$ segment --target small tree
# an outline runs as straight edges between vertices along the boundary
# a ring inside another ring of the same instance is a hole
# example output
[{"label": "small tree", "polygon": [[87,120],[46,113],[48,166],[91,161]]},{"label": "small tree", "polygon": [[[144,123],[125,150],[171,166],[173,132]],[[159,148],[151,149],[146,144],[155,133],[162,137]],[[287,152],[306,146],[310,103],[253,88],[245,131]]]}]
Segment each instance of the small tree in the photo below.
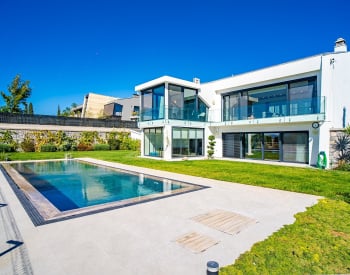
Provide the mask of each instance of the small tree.
[{"label": "small tree", "polygon": [[214,154],[215,144],[216,144],[215,137],[214,135],[210,135],[208,138],[209,140],[207,148],[208,148],[207,152],[209,160],[210,159],[212,159]]},{"label": "small tree", "polygon": [[8,90],[9,94],[4,93],[6,92],[1,91],[0,93],[3,98],[6,105],[2,107],[1,106],[1,111],[4,112],[15,113],[19,113],[23,112],[23,111],[19,105],[23,105],[25,109],[26,107],[27,109],[27,104],[26,100],[30,97],[31,93],[31,89],[29,86],[30,81],[23,81],[20,79],[20,75],[16,75],[12,82],[8,87]]},{"label": "small tree", "polygon": [[72,103],[70,107],[66,107],[62,112],[62,114],[60,110],[60,114],[63,116],[69,117],[73,115],[73,113],[72,109],[73,109],[77,107],[77,104],[76,103]]},{"label": "small tree", "polygon": [[28,114],[34,115],[32,114],[34,114],[33,105],[30,101],[28,109]]},{"label": "small tree", "polygon": [[58,104],[57,112],[57,116],[61,116],[60,104],[59,106]]}]

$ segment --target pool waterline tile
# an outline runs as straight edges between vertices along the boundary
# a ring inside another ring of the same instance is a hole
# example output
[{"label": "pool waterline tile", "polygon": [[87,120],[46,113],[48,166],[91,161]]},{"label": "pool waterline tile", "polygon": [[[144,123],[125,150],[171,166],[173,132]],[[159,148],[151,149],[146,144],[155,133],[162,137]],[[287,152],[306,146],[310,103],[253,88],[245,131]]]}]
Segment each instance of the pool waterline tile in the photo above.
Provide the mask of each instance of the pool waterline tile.
[{"label": "pool waterline tile", "polygon": [[[8,176],[10,184],[20,200],[23,206],[26,204],[25,209],[35,225],[40,225],[60,221],[67,219],[88,215],[124,207],[177,195],[199,190],[203,189],[208,187],[172,179],[165,179],[152,175],[142,173],[138,173],[147,177],[156,178],[163,180],[168,180],[174,183],[180,183],[183,187],[179,189],[146,195],[141,197],[137,197],[123,200],[99,204],[66,211],[60,211],[34,187],[15,169],[7,163],[1,163]],[[113,169],[134,174],[139,172],[125,170],[124,168],[119,168],[117,163],[104,162],[92,159],[75,159],[76,161],[83,162],[93,165],[100,166],[113,170]],[[31,209],[38,213],[40,215],[40,219],[33,220]],[[22,193],[22,196],[19,196],[18,192]],[[24,196],[27,199],[23,199]]]}]

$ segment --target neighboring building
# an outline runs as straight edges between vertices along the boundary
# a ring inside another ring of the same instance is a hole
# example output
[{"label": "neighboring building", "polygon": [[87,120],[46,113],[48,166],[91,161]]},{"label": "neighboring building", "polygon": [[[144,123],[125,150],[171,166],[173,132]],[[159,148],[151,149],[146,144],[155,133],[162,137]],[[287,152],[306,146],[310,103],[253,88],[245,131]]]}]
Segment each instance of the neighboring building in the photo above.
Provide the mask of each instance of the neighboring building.
[{"label": "neighboring building", "polygon": [[104,105],[104,115],[109,117],[112,116],[121,117],[121,120],[138,120],[140,104],[140,99],[138,95],[139,94],[134,94],[132,98],[127,98],[117,99]]},{"label": "neighboring building", "polygon": [[142,156],[157,157],[169,160],[176,158],[206,156],[208,137],[214,134],[216,142],[214,156],[220,158],[253,159],[300,163],[316,165],[319,152],[324,151],[329,161],[331,148],[331,133],[342,130],[350,121],[346,110],[350,110],[350,54],[347,49],[344,39],[337,39],[334,52],[306,58],[242,74],[201,84],[198,78],[191,82],[167,76],[162,77],[134,87],[141,96],[141,107],[139,127],[142,131]]},{"label": "neighboring building", "polygon": [[123,120],[137,120],[139,113],[139,106],[140,100],[137,94],[130,98],[120,98],[102,95],[93,93],[88,93],[84,98],[84,103],[72,109],[75,117],[91,118],[114,117]]},{"label": "neighboring building", "polygon": [[118,98],[114,97],[97,94],[93,93],[89,93],[84,97],[84,101],[81,114],[81,117],[86,118],[99,118],[104,116],[104,105],[114,100],[118,100]]}]

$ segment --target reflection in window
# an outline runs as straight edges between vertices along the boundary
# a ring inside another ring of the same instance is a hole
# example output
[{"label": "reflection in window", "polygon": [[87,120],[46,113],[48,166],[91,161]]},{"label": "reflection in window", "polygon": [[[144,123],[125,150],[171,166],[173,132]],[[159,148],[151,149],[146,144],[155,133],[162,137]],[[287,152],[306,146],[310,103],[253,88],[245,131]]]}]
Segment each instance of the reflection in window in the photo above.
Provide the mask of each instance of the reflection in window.
[{"label": "reflection in window", "polygon": [[291,103],[290,106],[290,115],[295,115],[310,114],[318,112],[316,97],[316,79],[311,79],[313,80],[308,80],[290,83],[289,88],[289,99]]},{"label": "reflection in window", "polygon": [[238,91],[223,96],[223,121],[251,119],[255,119],[296,115],[320,113],[320,98],[317,97],[316,77],[296,81],[292,81],[282,84],[272,85],[267,87],[250,89]]},{"label": "reflection in window", "polygon": [[279,160],[280,158],[280,134],[278,133],[264,133],[264,150],[263,159],[270,160]]},{"label": "reflection in window", "polygon": [[203,156],[203,145],[204,131],[203,129],[189,128],[180,128],[174,127],[172,131],[172,157],[195,156]]},{"label": "reflection in window", "polygon": [[183,112],[182,112],[184,104],[183,99],[183,94],[182,89],[180,86],[170,85],[168,87],[169,107],[169,119],[183,119]]},{"label": "reflection in window", "polygon": [[163,155],[163,128],[146,128],[148,129],[144,129],[144,155],[147,156],[162,157]]},{"label": "reflection in window", "polygon": [[[309,144],[307,132],[267,132],[265,133],[261,132],[259,133],[242,133],[243,137],[243,146],[241,149],[244,154],[244,158],[252,159],[284,161],[289,162],[308,163],[309,151],[308,144]],[[231,152],[231,156],[232,156],[233,145],[239,146],[238,140],[236,144],[232,144],[234,141],[232,137],[230,140],[229,133],[225,133],[226,140],[224,140],[223,147],[224,145],[223,152]],[[237,153],[235,157],[240,157]],[[239,133],[233,133],[238,136]]]},{"label": "reflection in window", "polygon": [[262,159],[262,134],[260,133],[247,133],[244,135],[245,145],[245,158],[256,159]]},{"label": "reflection in window", "polygon": [[289,133],[283,133],[283,161],[294,162],[304,163],[308,163],[308,154],[309,156],[308,147],[308,134],[305,132],[297,132],[291,133],[293,132]]},{"label": "reflection in window", "polygon": [[169,114],[168,112],[169,119],[185,120],[196,121],[207,121],[208,108],[206,105],[198,96],[197,90],[170,84],[168,86],[168,96],[169,100],[168,104],[169,108]]},{"label": "reflection in window", "polygon": [[142,113],[141,120],[145,121],[150,120],[164,119],[164,85],[161,86],[156,87],[141,92],[141,103]]},{"label": "reflection in window", "polygon": [[287,108],[286,107],[287,101],[286,103],[287,93],[287,85],[279,85],[281,86],[276,86],[250,91],[248,91],[248,118],[263,118],[270,117],[285,116]]}]

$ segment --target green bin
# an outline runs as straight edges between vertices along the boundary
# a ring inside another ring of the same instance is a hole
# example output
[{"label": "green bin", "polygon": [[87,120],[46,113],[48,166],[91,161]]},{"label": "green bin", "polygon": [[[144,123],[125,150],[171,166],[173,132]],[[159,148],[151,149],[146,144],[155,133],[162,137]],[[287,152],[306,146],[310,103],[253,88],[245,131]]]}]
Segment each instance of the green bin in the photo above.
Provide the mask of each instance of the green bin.
[{"label": "green bin", "polygon": [[317,163],[317,167],[321,169],[325,169],[327,166],[327,160],[326,153],[324,151],[320,151],[318,155]]}]

